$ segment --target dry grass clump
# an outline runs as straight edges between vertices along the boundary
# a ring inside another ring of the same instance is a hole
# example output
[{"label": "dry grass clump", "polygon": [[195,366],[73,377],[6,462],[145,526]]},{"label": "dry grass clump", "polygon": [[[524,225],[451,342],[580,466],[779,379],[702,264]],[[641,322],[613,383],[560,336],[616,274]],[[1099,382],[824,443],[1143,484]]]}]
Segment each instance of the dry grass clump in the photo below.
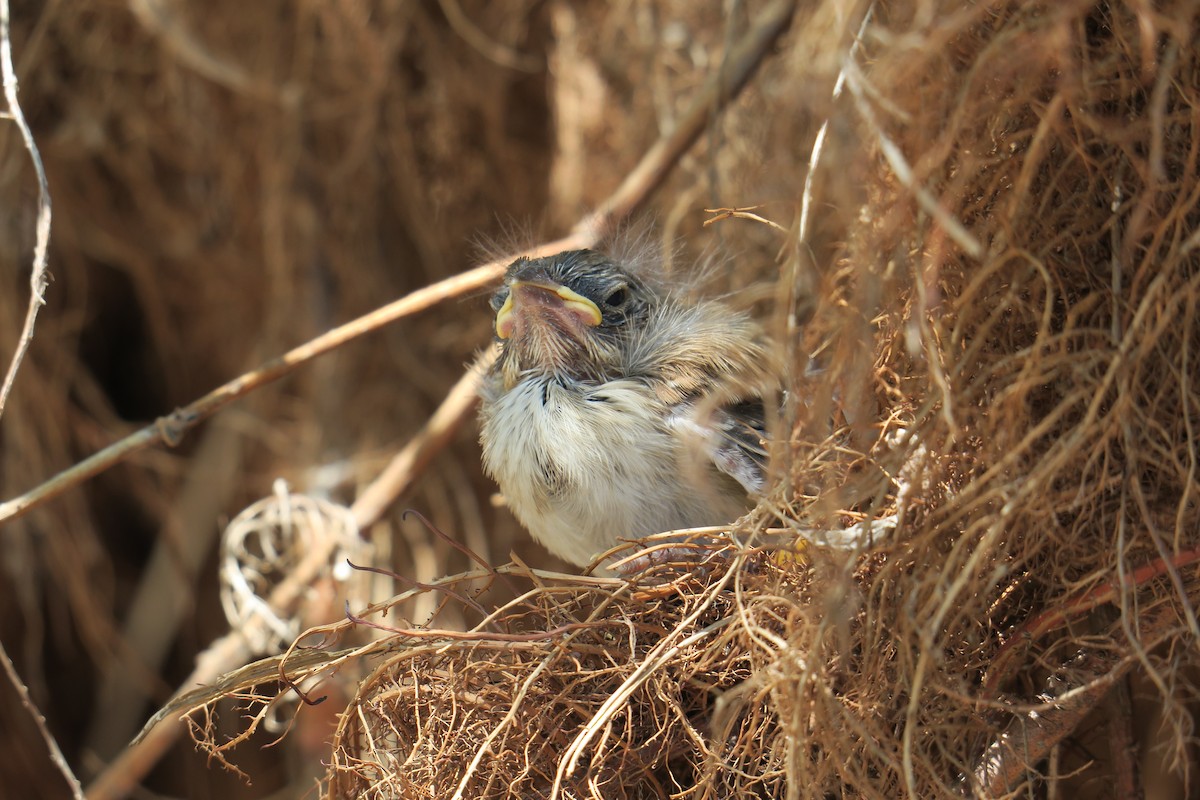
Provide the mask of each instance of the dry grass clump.
[{"label": "dry grass clump", "polygon": [[[1188,663],[1194,665],[1197,629],[1188,577],[1195,572],[1197,531],[1195,426],[1199,385],[1192,362],[1200,337],[1195,314],[1200,279],[1195,255],[1198,79],[1193,18],[1183,10],[1108,3],[986,3],[930,17],[885,14],[863,46],[871,67],[848,84],[871,140],[902,152],[913,173],[876,182],[851,237],[841,292],[853,313],[873,322],[873,397],[857,404],[886,445],[871,454],[878,468],[899,480],[901,524],[883,567],[862,585],[861,632],[854,638],[866,661],[852,680],[855,716],[869,736],[839,738],[848,709],[789,689],[796,735],[830,749],[832,765],[855,764],[863,771],[838,777],[869,797],[953,792],[958,775],[978,773],[981,748],[1031,703],[1138,665],[1160,689],[1182,764],[1190,734]],[[1067,665],[1097,647],[1113,655],[1100,669],[1071,670]],[[1023,747],[1033,783],[1051,741]],[[864,347],[849,325],[831,336],[844,351]],[[1100,756],[1101,764],[1076,779],[1093,789],[1112,760]],[[987,792],[1002,792],[1023,776],[1019,766]],[[1129,575],[1147,563],[1163,567],[1135,584]],[[1166,600],[1175,614],[1160,619],[1150,607]],[[843,392],[860,379],[862,373],[844,369]],[[811,774],[828,781],[828,764],[817,760]],[[874,510],[890,499],[859,497]],[[1046,685],[1052,673],[1064,682],[1056,692]],[[807,653],[820,642],[793,642]],[[1165,638],[1175,646],[1150,651]],[[926,208],[916,186],[935,204]]]},{"label": "dry grass clump", "polygon": [[[779,571],[757,560],[717,571],[717,590],[710,581],[682,578],[669,586],[641,587],[606,578],[587,584],[563,575],[507,575],[527,588],[470,636],[444,637],[439,631],[392,640],[393,652],[361,685],[350,714],[343,715],[330,772],[330,795],[340,797],[548,797],[555,788],[565,797],[719,797],[779,794],[784,784],[784,751],[775,745],[779,727],[770,710],[732,699],[765,665],[750,630],[771,638],[787,629],[787,601],[762,589],[780,585]],[[801,580],[787,577],[789,598],[798,596]],[[734,596],[742,591],[754,599],[738,609]]]}]

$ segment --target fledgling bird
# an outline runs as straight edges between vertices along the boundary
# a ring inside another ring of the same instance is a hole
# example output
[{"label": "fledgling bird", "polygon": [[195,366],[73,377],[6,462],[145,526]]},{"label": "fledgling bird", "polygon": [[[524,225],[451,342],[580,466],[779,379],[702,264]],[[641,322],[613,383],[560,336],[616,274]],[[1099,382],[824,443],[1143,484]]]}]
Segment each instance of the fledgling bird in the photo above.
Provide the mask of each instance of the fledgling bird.
[{"label": "fledgling bird", "polygon": [[585,565],[620,541],[665,531],[731,522],[747,510],[747,497],[762,492],[764,480],[762,393],[774,388],[777,373],[759,327],[749,316],[715,300],[692,301],[668,287],[654,269],[634,258],[624,263],[594,250],[574,250],[543,258],[515,260],[491,301],[501,353],[484,380],[481,410],[481,439],[485,469],[498,483],[512,511],[542,546],[571,563]]}]

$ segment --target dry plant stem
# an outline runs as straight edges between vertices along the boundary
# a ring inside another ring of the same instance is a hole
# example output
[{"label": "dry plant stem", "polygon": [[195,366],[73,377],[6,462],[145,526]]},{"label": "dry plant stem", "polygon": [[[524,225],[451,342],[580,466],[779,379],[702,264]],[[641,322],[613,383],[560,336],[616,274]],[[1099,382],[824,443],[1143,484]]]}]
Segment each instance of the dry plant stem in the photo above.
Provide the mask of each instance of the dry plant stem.
[{"label": "dry plant stem", "polygon": [[956,218],[945,209],[926,187],[919,183],[910,165],[899,147],[885,132],[866,97],[865,80],[851,55],[844,62],[844,72],[857,109],[878,141],[881,151],[898,180],[911,192],[922,209],[932,216],[958,246],[968,255],[977,260],[981,260],[985,253],[983,246]]},{"label": "dry plant stem", "polygon": [[17,98],[18,85],[12,58],[10,11],[8,0],[0,0],[0,71],[3,77],[4,91],[9,116],[18,127],[36,174],[38,183],[38,214],[36,224],[36,236],[30,282],[31,293],[25,320],[16,349],[0,390],[0,418],[2,416],[18,370],[32,339],[38,310],[45,303],[44,294],[48,282],[47,269],[47,251],[50,233],[52,212],[48,184],[41,158]]},{"label": "dry plant stem", "polygon": [[477,403],[479,383],[499,351],[493,346],[478,357],[452,389],[427,423],[391,461],[381,474],[358,496],[351,510],[359,529],[363,530],[376,522],[391,503],[405,491],[434,455],[442,449],[458,429],[472,413]]},{"label": "dry plant stem", "polygon": [[757,206],[742,208],[704,208],[705,213],[715,214],[712,218],[706,220],[702,223],[703,227],[707,227],[718,222],[732,218],[745,219],[766,225],[781,233],[787,233],[786,229],[776,223],[753,212],[760,206]]},{"label": "dry plant stem", "polygon": [[584,230],[596,227],[598,222],[626,217],[640,205],[648,193],[664,181],[672,165],[690,148],[712,120],[712,114],[736,96],[749,80],[774,43],[789,26],[796,7],[796,0],[776,0],[760,14],[753,27],[732,49],[715,75],[706,82],[698,97],[681,117],[674,131],[656,142],[613,194],[582,224]]},{"label": "dry plant stem", "polygon": [[1118,599],[1128,590],[1142,586],[1152,580],[1194,563],[1200,562],[1200,546],[1177,554],[1168,560],[1157,559],[1115,580],[1106,582],[1091,590],[1067,599],[1060,607],[1047,610],[1025,622],[1000,649],[984,679],[983,686],[988,693],[994,695],[1005,682],[1014,668],[1010,663],[1031,643],[1046,633],[1059,627],[1087,612]]},{"label": "dry plant stem", "polygon": [[1128,662],[1114,673],[1099,676],[1068,699],[1055,702],[1055,707],[1048,711],[1023,715],[989,745],[974,770],[975,786],[964,787],[964,794],[974,797],[996,797],[1007,796],[1015,784],[1078,726],[1110,690],[1114,680],[1121,680],[1133,662]]},{"label": "dry plant stem", "polygon": [[[471,608],[485,618],[488,614],[487,610],[470,596],[450,587],[434,583],[427,583],[409,578],[392,570],[348,562],[353,569],[386,577],[402,586],[430,593],[442,593],[459,603],[465,608]],[[380,630],[391,631],[391,627],[376,623],[348,612],[347,618],[358,622],[364,626]],[[281,671],[281,678],[286,678],[285,674]]]},{"label": "dry plant stem", "polygon": [[276,92],[271,88],[257,84],[243,69],[215,55],[201,42],[197,39],[164,0],[129,0],[130,12],[147,31],[160,40],[182,63],[203,77],[236,92],[254,94],[260,96],[272,96]]},{"label": "dry plant stem", "polygon": [[[808,239],[813,199],[814,180],[820,161],[830,122],[826,119],[819,128],[811,152],[802,192],[801,204],[796,239],[798,245],[806,244]],[[876,7],[873,1],[864,15],[848,53],[848,59],[852,60],[856,58],[864,35]],[[841,96],[846,80],[846,70],[844,66],[839,72],[831,96],[835,102]]]},{"label": "dry plant stem", "polygon": [[493,40],[470,20],[457,0],[438,0],[438,4],[450,25],[459,36],[486,58],[503,67],[527,73],[534,73],[543,68],[543,62],[537,57],[519,52],[510,47]]},{"label": "dry plant stem", "polygon": [[[422,628],[402,628],[375,623],[364,617],[349,615],[348,619],[357,625],[375,629],[397,636],[416,639],[436,637],[440,640],[451,641],[465,641],[519,643],[541,642],[558,638],[566,634],[591,628],[603,628],[601,623],[576,622],[563,625],[551,629],[522,634],[475,630],[469,631],[458,631],[442,629],[434,630]],[[416,588],[427,591],[431,586],[423,584]]]},{"label": "dry plant stem", "polygon": [[179,625],[194,604],[196,582],[221,530],[213,522],[228,505],[238,478],[234,466],[242,454],[242,433],[220,418],[202,432],[187,468],[187,475],[172,502],[173,515],[164,522],[122,624],[121,636],[139,662],[136,670],[126,662],[110,663],[99,683],[90,726],[86,738],[87,746],[102,759],[114,756],[144,720],[140,709],[147,696],[147,675],[157,675],[177,634]]},{"label": "dry plant stem", "polygon": [[[0,644],[0,662],[8,679],[21,698],[21,704],[28,712],[46,745],[51,760],[61,773],[72,791],[72,796],[80,800],[84,797],[81,786],[58,745],[46,725],[45,719],[29,696],[28,689],[17,672],[1,641]],[[7,3],[5,3],[5,14],[7,11]]]},{"label": "dry plant stem", "polygon": [[[88,787],[85,797],[89,800],[117,800],[125,797],[138,786],[143,776],[149,772],[163,755],[174,743],[183,730],[183,722],[181,717],[169,717],[161,720],[133,745],[125,749]],[[197,667],[181,685],[185,687],[212,682],[227,669],[229,663],[243,663],[251,652],[246,639],[241,633],[235,631],[227,634],[212,644],[198,660]]]},{"label": "dry plant stem", "polygon": [[[1133,650],[1133,643],[1127,643],[1124,652],[1107,652],[1088,656],[1084,665],[1084,678],[1063,694],[1048,699],[1050,707],[1024,713],[990,744],[976,763],[973,772],[975,786],[962,788],[971,796],[996,797],[1007,795],[1013,786],[1056,745],[1073,732],[1139,660],[1128,651]],[[1178,611],[1170,604],[1163,604],[1140,620],[1140,633],[1146,649],[1150,649],[1171,637],[1178,628]]]},{"label": "dry plant stem", "polygon": [[[795,364],[802,363],[802,355],[798,352],[802,319],[799,311],[800,299],[803,294],[801,264],[806,263],[810,272],[815,258],[809,241],[816,175],[820,166],[831,119],[826,117],[819,128],[813,143],[803,184],[798,221],[791,254],[787,259],[788,272],[780,277],[784,282],[781,291],[786,311],[782,323],[786,363]],[[864,14],[846,56],[852,60],[857,57],[863,37],[875,11],[875,2],[872,0]],[[846,70],[844,66],[839,70],[831,95],[832,104],[836,104],[843,92],[846,80]],[[787,420],[778,420],[788,426],[793,424],[796,411],[790,402],[785,406]]]}]

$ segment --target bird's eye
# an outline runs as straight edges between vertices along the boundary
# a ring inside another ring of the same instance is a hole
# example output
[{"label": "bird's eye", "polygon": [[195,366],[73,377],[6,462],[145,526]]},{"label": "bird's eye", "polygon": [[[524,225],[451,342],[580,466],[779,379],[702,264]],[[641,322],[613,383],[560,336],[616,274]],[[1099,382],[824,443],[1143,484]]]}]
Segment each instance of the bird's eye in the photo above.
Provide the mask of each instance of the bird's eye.
[{"label": "bird's eye", "polygon": [[616,288],[608,294],[604,301],[609,307],[618,308],[624,305],[628,298],[628,291],[624,285]]}]

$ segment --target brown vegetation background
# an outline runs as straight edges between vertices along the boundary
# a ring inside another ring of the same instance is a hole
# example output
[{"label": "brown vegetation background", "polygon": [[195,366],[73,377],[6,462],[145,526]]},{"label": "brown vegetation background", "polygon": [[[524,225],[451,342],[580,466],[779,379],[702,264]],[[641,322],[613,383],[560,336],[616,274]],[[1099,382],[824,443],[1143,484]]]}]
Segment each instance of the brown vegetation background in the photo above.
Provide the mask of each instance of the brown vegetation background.
[{"label": "brown vegetation background", "polygon": [[[839,528],[864,519],[899,519],[894,535],[846,556],[810,552],[807,562],[734,561],[735,580],[681,588],[678,605],[645,595],[538,599],[520,618],[535,630],[613,603],[611,622],[644,617],[663,631],[735,618],[729,637],[680,654],[634,697],[620,747],[608,740],[593,756],[610,796],[934,797],[1006,789],[1115,797],[1136,765],[1152,798],[1193,794],[1196,623],[1197,403],[1200,86],[1195,9],[1183,2],[827,2],[798,3],[794,23],[743,93],[709,125],[644,211],[681,265],[710,249],[725,257],[711,287],[759,309],[790,354],[789,404],[776,438],[776,486],[743,530]],[[15,3],[13,40],[22,104],[44,158],[55,207],[48,302],[0,427],[0,499],[8,499],[231,378],[333,326],[503,251],[561,236],[614,190],[647,149],[668,132],[767,2],[446,0],[50,3]],[[304,493],[348,504],[426,420],[491,334],[484,293],[474,293],[360,339],[236,403],[171,448],[150,449],[0,529],[0,637],[85,786],[179,687],[201,651],[228,628],[218,597],[216,538],[223,524],[283,478]],[[496,503],[468,425],[370,535],[382,564],[424,584],[469,567],[467,558],[400,510],[411,507],[487,561],[554,566]],[[181,742],[145,782],[156,795],[235,798],[300,796],[325,777],[333,720],[358,684],[329,688],[328,716],[306,707],[281,745],[265,724],[231,757],[242,777]],[[36,197],[32,172],[15,128],[2,126],[0,353],[12,352],[26,303]],[[454,647],[391,672],[378,650],[363,670],[393,695],[452,673],[446,697],[427,699],[431,715],[503,672],[517,682],[553,651],[486,653],[482,678],[474,649]],[[66,796],[17,700],[0,692],[0,784],[33,798]],[[1065,710],[1068,737],[993,785],[978,777],[983,754],[1039,703]],[[455,729],[449,716],[443,751],[390,778],[413,796],[448,796],[486,728]],[[639,643],[614,670],[533,697],[589,719],[647,657]],[[512,741],[472,792],[545,789],[545,765]],[[1135,699],[1088,718],[1059,697],[1083,685],[1096,705],[1131,674]],[[411,615],[452,629],[478,621],[469,606],[426,597]],[[810,230],[798,241],[798,217],[817,129],[828,119],[826,150],[813,175]],[[222,704],[204,734],[219,743],[245,729],[234,704]],[[784,230],[744,218],[704,226],[705,208],[749,207]],[[700,721],[737,688],[725,741]],[[1140,735],[1135,766],[1108,749],[1125,728]],[[624,784],[618,767],[650,745],[663,749]],[[348,733],[337,755],[366,760]],[[1153,576],[1120,583],[1146,563],[1163,566]],[[379,601],[403,585],[382,582],[368,596]],[[852,58],[849,54],[869,5],[873,15]]]}]

